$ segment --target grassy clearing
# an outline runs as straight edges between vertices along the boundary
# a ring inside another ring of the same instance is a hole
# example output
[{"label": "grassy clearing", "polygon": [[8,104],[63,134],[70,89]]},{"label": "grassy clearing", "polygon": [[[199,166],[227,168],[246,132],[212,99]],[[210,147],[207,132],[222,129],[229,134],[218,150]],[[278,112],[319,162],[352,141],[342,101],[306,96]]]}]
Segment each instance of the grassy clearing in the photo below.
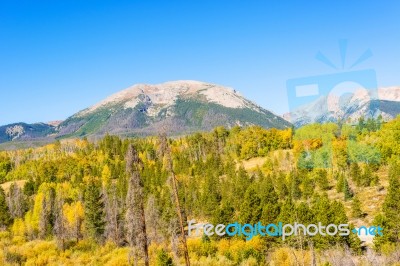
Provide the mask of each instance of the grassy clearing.
[{"label": "grassy clearing", "polygon": [[15,181],[12,181],[6,182],[2,184],[0,184],[0,185],[4,190],[7,194],[8,193],[10,188],[11,184],[15,182],[20,188],[23,188],[26,182],[26,180],[19,180]]}]

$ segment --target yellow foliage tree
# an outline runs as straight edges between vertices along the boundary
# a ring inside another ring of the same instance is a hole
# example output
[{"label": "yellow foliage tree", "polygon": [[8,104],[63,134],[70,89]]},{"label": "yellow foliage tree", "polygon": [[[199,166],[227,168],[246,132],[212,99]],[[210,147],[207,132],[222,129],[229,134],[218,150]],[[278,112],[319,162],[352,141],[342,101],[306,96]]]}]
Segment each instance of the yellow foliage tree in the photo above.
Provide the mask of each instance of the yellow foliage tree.
[{"label": "yellow foliage tree", "polygon": [[21,218],[16,218],[18,219],[15,219],[11,229],[11,231],[14,237],[25,237],[26,230],[24,222]]},{"label": "yellow foliage tree", "polygon": [[67,221],[67,226],[71,236],[76,239],[77,242],[81,238],[82,232],[82,226],[84,218],[84,209],[83,205],[81,201],[78,201],[71,204],[66,203],[63,207],[63,212]]},{"label": "yellow foliage tree", "polygon": [[108,188],[111,183],[111,171],[107,164],[103,167],[103,168],[101,176],[102,176],[102,186],[106,188],[107,186]]}]

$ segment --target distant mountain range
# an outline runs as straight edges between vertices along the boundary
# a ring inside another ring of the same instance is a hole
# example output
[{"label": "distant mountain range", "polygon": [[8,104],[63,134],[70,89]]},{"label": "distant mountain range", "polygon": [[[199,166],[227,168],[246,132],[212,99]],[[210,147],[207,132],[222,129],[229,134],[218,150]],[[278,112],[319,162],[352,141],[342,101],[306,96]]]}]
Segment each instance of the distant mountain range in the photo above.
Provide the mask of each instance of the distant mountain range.
[{"label": "distant mountain range", "polygon": [[340,120],[349,123],[356,123],[362,116],[366,119],[371,118],[377,118],[380,114],[386,122],[396,117],[400,112],[400,87],[389,87],[376,90],[373,97],[364,90],[360,89],[354,91],[354,93],[348,93],[340,96],[330,95],[320,97],[316,100],[307,104],[303,105],[289,113],[285,114],[283,117],[297,127],[311,123],[315,123],[336,122]]},{"label": "distant mountain range", "polygon": [[50,124],[39,123],[33,124],[17,123],[0,127],[0,143],[10,141],[31,141],[39,139],[50,139],[76,137],[99,137],[108,134],[124,136],[140,136],[155,135],[164,132],[171,136],[181,135],[199,131],[208,131],[217,126],[224,126],[229,128],[235,126],[259,125],[266,128],[286,128],[292,125],[282,118],[246,99],[238,92],[233,89],[214,84],[195,81],[175,81],[156,85],[138,84],[119,92],[96,104],[73,115],[62,122],[57,121]]},{"label": "distant mountain range", "polygon": [[239,126],[259,125],[266,128],[276,128],[280,129],[294,126],[298,127],[306,124],[342,121],[355,122],[361,117],[367,118],[382,115],[385,120],[389,120],[400,114],[400,87],[383,88],[378,90],[378,97],[371,99],[363,90],[357,90],[353,93],[343,95],[338,98],[330,96],[322,96],[316,100],[286,114],[282,118],[246,99],[234,89],[214,84],[196,81],[174,81],[156,85],[138,84],[117,93],[96,104],[77,113],[63,121],[54,121],[47,123],[28,124],[24,123],[15,123],[8,125],[0,126],[0,143],[23,143],[38,142],[42,144],[62,138],[87,137],[96,138],[109,134],[129,137],[134,136],[142,136],[157,135],[164,132],[171,136],[183,135],[199,131],[209,131],[218,126],[224,126],[228,128]]}]

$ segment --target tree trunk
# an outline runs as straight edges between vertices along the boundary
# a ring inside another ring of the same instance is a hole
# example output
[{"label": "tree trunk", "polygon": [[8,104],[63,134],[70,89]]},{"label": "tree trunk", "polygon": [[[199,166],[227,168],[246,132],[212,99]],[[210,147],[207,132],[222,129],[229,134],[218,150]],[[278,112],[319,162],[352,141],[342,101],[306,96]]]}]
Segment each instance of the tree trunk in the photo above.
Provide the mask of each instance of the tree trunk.
[{"label": "tree trunk", "polygon": [[190,266],[190,260],[188,251],[186,238],[184,226],[184,220],[182,214],[182,210],[180,205],[179,198],[177,182],[175,174],[172,168],[172,162],[170,157],[169,160],[169,166],[171,173],[171,180],[173,193],[175,201],[176,209],[178,215],[181,234],[183,247],[184,254],[185,258],[185,262],[186,266]]}]

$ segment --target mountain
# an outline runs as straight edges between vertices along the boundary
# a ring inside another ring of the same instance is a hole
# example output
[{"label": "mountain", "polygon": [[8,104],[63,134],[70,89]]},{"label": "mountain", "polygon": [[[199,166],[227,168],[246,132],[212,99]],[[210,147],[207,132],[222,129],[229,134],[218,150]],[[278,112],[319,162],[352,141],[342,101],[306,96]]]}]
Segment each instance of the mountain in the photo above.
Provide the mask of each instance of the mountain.
[{"label": "mountain", "polygon": [[357,122],[360,117],[369,118],[377,118],[380,114],[384,120],[390,120],[396,117],[400,112],[400,87],[379,88],[377,91],[376,97],[372,97],[364,90],[360,89],[356,90],[352,93],[347,93],[340,96],[331,95],[325,96],[326,95],[321,96],[313,102],[303,105],[287,114],[283,115],[285,119],[293,124],[297,127],[311,123],[319,123],[345,121],[352,123]]},{"label": "mountain", "polygon": [[174,81],[156,85],[138,84],[126,89],[111,96],[101,102],[81,111],[67,119],[58,126],[58,135],[66,137],[75,136],[100,136],[107,133],[125,136],[142,135],[155,135],[164,131],[170,135],[180,135],[198,131],[208,131],[217,126],[231,127],[236,126],[258,125],[268,128],[284,128],[289,127],[290,123],[246,99],[239,93],[233,89],[214,84],[195,81]]},{"label": "mountain", "polygon": [[135,85],[117,93],[94,105],[75,114],[63,121],[55,121],[47,123],[30,124],[18,123],[0,127],[0,143],[12,141],[17,142],[41,140],[53,140],[57,138],[80,137],[84,136],[95,137],[110,134],[124,136],[140,136],[155,135],[164,132],[171,136],[181,135],[199,131],[208,131],[217,126],[224,126],[228,128],[235,126],[259,125],[266,128],[286,128],[292,126],[289,122],[246,99],[237,90],[214,84],[196,81],[174,81],[156,85],[142,84]]},{"label": "mountain", "polygon": [[42,123],[29,124],[23,123],[15,123],[3,126],[0,126],[0,144],[5,142],[18,140],[19,141],[27,141],[38,140],[46,138],[47,139],[51,138],[51,135],[56,133],[56,128],[53,126],[48,124]]}]

